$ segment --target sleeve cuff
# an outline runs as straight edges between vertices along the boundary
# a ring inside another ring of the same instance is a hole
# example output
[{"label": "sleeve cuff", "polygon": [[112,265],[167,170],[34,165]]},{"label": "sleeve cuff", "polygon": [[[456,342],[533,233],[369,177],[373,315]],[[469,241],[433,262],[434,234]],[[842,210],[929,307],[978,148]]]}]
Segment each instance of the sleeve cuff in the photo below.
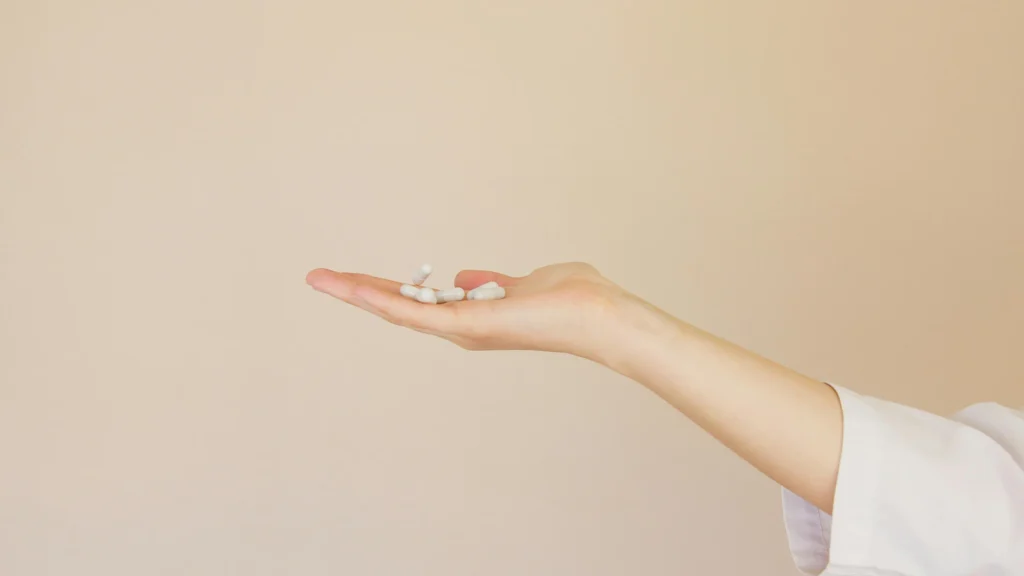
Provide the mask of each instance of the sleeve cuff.
[{"label": "sleeve cuff", "polygon": [[831,518],[791,492],[784,492],[783,503],[790,548],[800,570],[808,574],[898,576],[956,576],[982,573],[1017,573],[1024,564],[1024,427],[1020,413],[996,406],[981,406],[948,418],[862,395],[834,386],[843,409],[843,442]]},{"label": "sleeve cuff", "polygon": [[[843,412],[843,447],[832,514],[843,521],[833,524],[833,518],[790,491],[783,489],[783,510],[790,550],[799,570],[805,574],[819,575],[829,568],[831,574],[844,574],[843,567],[863,566],[871,546],[871,527],[876,525],[875,508],[869,504],[875,500],[883,450],[883,426],[868,400],[849,390],[830,384],[839,396]],[[896,574],[882,571],[876,574]]]}]

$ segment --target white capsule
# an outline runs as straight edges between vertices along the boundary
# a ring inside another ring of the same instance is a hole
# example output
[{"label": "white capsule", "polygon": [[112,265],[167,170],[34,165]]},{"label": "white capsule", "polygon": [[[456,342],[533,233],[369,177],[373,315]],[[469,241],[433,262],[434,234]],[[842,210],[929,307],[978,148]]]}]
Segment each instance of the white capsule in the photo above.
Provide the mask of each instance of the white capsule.
[{"label": "white capsule", "polygon": [[499,287],[478,288],[471,292],[472,296],[470,299],[479,301],[488,300],[496,300],[505,298],[506,294],[505,289],[499,286]]},{"label": "white capsule", "polygon": [[432,266],[429,264],[423,264],[417,271],[414,275],[412,283],[417,286],[422,285],[431,274],[432,274],[433,270]]},{"label": "white capsule", "polygon": [[419,287],[407,284],[405,284],[400,287],[400,294],[405,297],[415,299],[420,291]]},{"label": "white capsule", "polygon": [[437,291],[436,296],[439,303],[459,301],[463,300],[467,294],[463,288],[452,288],[449,289]]},{"label": "white capsule", "polygon": [[420,302],[425,303],[435,304],[438,302],[436,294],[433,289],[424,287],[419,289],[415,299]]},{"label": "white capsule", "polygon": [[476,294],[478,291],[490,289],[499,287],[498,283],[494,281],[490,281],[475,288],[469,291],[466,299],[472,300],[476,299]]}]

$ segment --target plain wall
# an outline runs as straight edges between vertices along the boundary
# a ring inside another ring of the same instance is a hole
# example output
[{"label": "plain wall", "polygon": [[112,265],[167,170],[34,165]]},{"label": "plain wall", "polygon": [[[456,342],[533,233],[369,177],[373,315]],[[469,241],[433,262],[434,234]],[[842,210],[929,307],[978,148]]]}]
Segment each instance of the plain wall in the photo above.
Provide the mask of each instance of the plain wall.
[{"label": "plain wall", "polygon": [[776,488],[639,385],[571,357],[525,353],[472,353],[373,319],[307,288],[303,274],[320,265],[405,279],[422,261],[434,262],[443,285],[462,267],[493,268],[516,275],[555,261],[587,260],[624,285],[686,320],[814,376],[942,413],[984,399],[1024,405],[1024,43],[1022,2],[407,1],[239,0],[152,2],[105,0],[2,0],[0,12],[0,575],[453,575],[792,574]]}]

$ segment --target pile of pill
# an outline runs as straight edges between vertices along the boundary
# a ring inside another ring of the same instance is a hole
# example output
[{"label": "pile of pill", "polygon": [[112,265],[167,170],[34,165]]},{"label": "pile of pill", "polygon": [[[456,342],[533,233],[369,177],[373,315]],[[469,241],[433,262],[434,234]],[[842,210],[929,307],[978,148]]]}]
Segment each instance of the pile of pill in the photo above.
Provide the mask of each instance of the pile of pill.
[{"label": "pile of pill", "polygon": [[460,301],[464,299],[469,300],[496,300],[505,298],[505,289],[492,280],[467,292],[462,288],[454,288],[442,290],[436,290],[422,286],[433,271],[431,264],[423,264],[415,273],[410,284],[403,284],[400,289],[400,293],[405,297],[416,300],[422,303],[433,304]]}]

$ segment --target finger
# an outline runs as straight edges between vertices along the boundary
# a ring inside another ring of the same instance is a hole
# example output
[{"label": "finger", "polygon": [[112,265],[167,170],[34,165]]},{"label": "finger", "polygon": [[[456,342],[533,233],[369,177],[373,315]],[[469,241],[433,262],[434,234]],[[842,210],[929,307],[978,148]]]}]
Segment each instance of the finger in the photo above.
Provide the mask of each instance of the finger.
[{"label": "finger", "polygon": [[337,272],[326,269],[318,269],[310,272],[306,278],[307,283],[319,291],[324,292],[343,300],[348,300],[357,286],[371,286],[381,291],[399,293],[401,283],[381,278],[363,274]]},{"label": "finger", "polygon": [[481,319],[479,314],[466,314],[471,311],[478,313],[493,308],[495,302],[461,302],[462,306],[441,306],[424,304],[399,295],[400,283],[363,274],[337,272],[318,268],[307,275],[307,282],[315,289],[372,313],[389,322],[427,333],[447,337],[480,332],[485,326],[487,313]]},{"label": "finger", "polygon": [[397,292],[399,284],[394,282],[361,274],[343,273],[325,269],[318,269],[307,274],[306,280],[309,285],[318,291],[332,296],[349,304],[380,316],[377,310],[373,309],[361,298],[357,296],[356,291],[360,285],[370,286],[385,292]]},{"label": "finger", "polygon": [[504,287],[514,285],[519,279],[492,271],[474,270],[463,270],[456,275],[455,282],[455,286],[468,290],[473,289],[485,283],[493,281]]},{"label": "finger", "polygon": [[[400,283],[363,274],[344,273],[318,268],[307,275],[307,283],[315,289],[372,313],[392,323],[423,331],[438,333],[440,329],[450,323],[445,314],[451,315],[451,310],[442,312],[438,306],[431,306],[410,300],[399,293]],[[431,316],[430,311],[441,312],[440,316]]]},{"label": "finger", "polygon": [[350,275],[327,269],[320,268],[309,272],[306,277],[306,283],[316,290],[330,295],[345,301],[350,301],[352,297],[352,292],[355,285]]},{"label": "finger", "polygon": [[396,282],[361,274],[344,273],[326,269],[316,269],[307,274],[306,281],[313,288],[347,302],[351,302],[354,297],[354,291],[358,285],[369,285],[384,291],[398,291],[400,284]]}]

